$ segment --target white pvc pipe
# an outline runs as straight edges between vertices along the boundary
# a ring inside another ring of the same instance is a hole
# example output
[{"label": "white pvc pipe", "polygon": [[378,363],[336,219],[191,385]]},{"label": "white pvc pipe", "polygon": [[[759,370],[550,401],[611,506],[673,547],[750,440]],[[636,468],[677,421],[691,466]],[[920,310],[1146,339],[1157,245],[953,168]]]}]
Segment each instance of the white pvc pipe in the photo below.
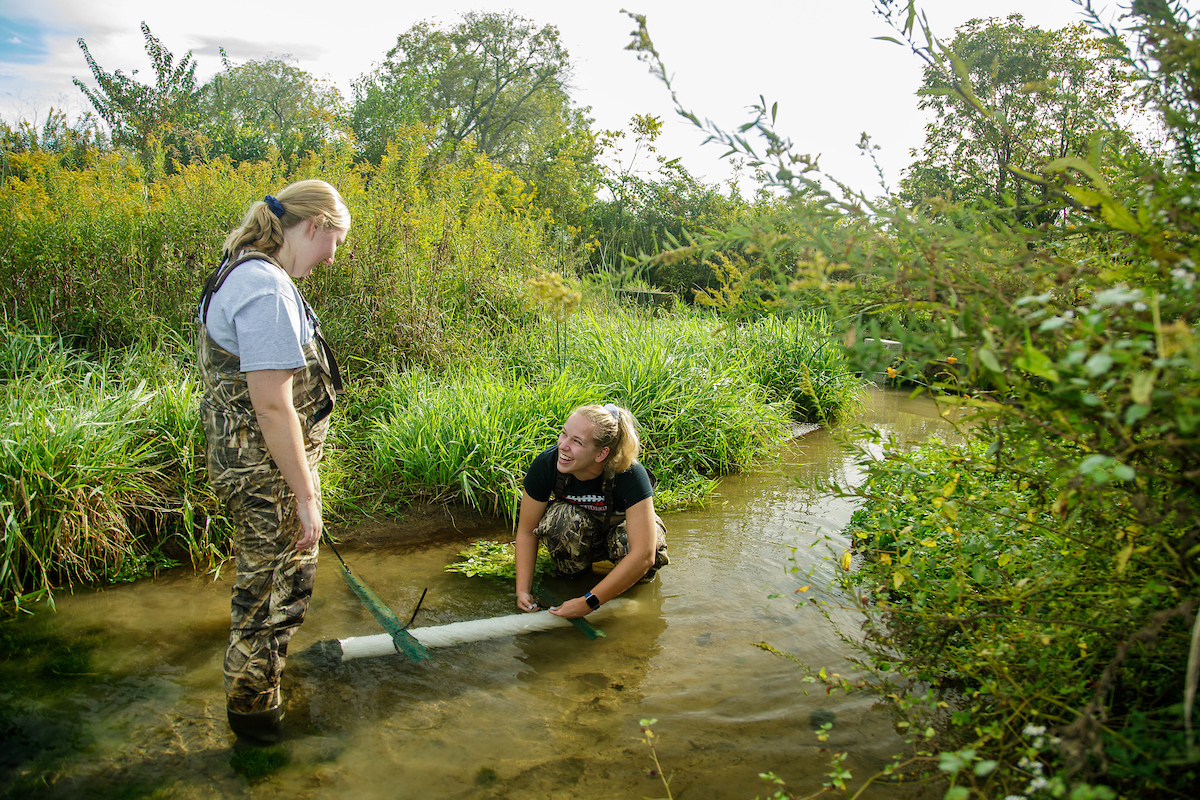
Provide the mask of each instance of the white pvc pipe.
[{"label": "white pvc pipe", "polygon": [[[571,620],[554,615],[547,611],[539,611],[478,620],[471,620],[407,630],[415,639],[427,648],[451,646],[500,637],[572,626]],[[359,658],[380,656],[397,653],[391,635],[385,633],[376,635],[355,637],[338,640],[341,647],[341,661],[346,661]],[[618,609],[634,601],[624,598],[615,598],[589,614],[585,619],[592,621],[607,616],[610,611]]]}]

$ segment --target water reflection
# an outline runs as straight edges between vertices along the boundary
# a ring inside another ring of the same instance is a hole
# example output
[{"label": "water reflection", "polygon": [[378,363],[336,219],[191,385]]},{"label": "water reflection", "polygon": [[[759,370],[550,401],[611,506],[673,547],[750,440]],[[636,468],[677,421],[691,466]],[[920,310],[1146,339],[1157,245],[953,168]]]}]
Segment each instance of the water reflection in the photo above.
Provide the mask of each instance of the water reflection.
[{"label": "water reflection", "polygon": [[[818,492],[811,486],[858,479],[854,464],[824,430],[795,441],[753,473],[724,480],[711,507],[667,517],[672,562],[655,583],[630,590],[637,606],[600,624],[607,637],[593,642],[568,628],[435,650],[431,659],[415,665],[398,655],[334,664],[318,655],[321,641],[380,632],[378,626],[340,579],[336,560],[324,553],[309,618],[295,638],[284,686],[289,705],[291,764],[262,783],[251,783],[232,770],[221,686],[221,658],[227,634],[230,574],[198,576],[182,571],[137,584],[61,598],[58,611],[5,627],[32,642],[44,635],[90,648],[84,675],[56,675],[32,649],[8,647],[1,692],[6,746],[0,765],[4,797],[46,797],[138,791],[194,798],[272,795],[353,798],[507,798],[663,796],[637,722],[656,717],[660,759],[674,777],[671,791],[689,798],[748,797],[770,793],[757,773],[773,769],[798,793],[818,789],[830,765],[812,728],[833,720],[832,747],[850,750],[849,767],[861,776],[902,744],[866,699],[806,695],[795,665],[753,646],[764,640],[808,663],[848,671],[850,650],[823,615],[792,600],[801,581],[789,567],[830,575],[825,556],[846,546],[840,531],[854,509],[850,501]],[[415,624],[430,625],[513,613],[512,588],[443,571],[468,540],[461,536],[415,546],[377,545],[341,549],[356,573],[405,620],[426,587],[430,591]],[[944,427],[931,402],[884,390],[874,392],[863,419],[894,440],[920,439]],[[831,616],[846,631],[856,630],[854,614],[834,609]],[[897,797],[895,787],[882,787],[872,797]],[[506,540],[511,532],[495,527],[485,535]],[[558,585],[560,596],[578,594],[579,587]]]}]

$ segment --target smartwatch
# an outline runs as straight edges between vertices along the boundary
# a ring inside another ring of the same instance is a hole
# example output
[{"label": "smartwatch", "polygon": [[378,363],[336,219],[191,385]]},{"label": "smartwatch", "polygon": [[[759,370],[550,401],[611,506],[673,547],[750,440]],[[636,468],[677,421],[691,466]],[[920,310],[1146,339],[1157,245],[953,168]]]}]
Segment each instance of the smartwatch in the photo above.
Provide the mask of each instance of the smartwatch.
[{"label": "smartwatch", "polygon": [[589,590],[584,596],[585,601],[592,610],[598,609],[602,602]]}]

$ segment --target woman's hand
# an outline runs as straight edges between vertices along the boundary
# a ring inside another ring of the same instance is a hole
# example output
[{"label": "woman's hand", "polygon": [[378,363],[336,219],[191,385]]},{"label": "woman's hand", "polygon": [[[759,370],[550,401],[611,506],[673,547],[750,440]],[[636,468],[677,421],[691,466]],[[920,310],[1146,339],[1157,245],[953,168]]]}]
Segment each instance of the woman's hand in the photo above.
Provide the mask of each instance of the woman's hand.
[{"label": "woman's hand", "polygon": [[583,597],[576,597],[548,610],[551,614],[568,619],[572,619],[581,618],[585,616],[592,610]]},{"label": "woman's hand", "polygon": [[549,503],[535,501],[523,490],[518,521],[514,551],[515,563],[515,590],[518,610],[525,612],[537,611],[540,607],[531,594],[535,576],[538,541],[533,532],[544,514]]},{"label": "woman's hand", "polygon": [[306,502],[297,502],[297,511],[301,525],[301,535],[296,542],[295,549],[301,551],[310,548],[319,541],[323,527],[323,522],[320,504],[313,497]]},{"label": "woman's hand", "polygon": [[517,610],[524,612],[534,612],[541,610],[539,604],[529,592],[519,592],[517,595]]}]

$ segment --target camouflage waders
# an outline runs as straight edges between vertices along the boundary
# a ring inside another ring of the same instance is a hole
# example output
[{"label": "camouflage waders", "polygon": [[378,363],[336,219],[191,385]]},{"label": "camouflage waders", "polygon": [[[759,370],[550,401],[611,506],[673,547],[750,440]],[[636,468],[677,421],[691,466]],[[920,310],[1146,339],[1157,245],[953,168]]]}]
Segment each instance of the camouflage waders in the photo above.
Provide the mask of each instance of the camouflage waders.
[{"label": "camouflage waders", "polygon": [[[229,711],[245,714],[269,711],[281,705],[280,682],[290,639],[304,618],[313,589],[317,559],[317,545],[300,552],[293,547],[302,532],[294,496],[269,454],[251,404],[247,382],[238,357],[220,347],[208,334],[202,318],[198,322],[198,360],[205,388],[201,406],[201,419],[206,439],[206,461],[210,481],[218,497],[225,502],[233,522],[237,572],[231,603],[231,633],[224,663],[224,681]],[[316,467],[322,456],[336,389],[326,349],[318,336],[303,348],[307,365],[292,374],[293,402],[301,424],[306,456],[320,503],[320,484]],[[316,319],[305,303],[305,311],[316,326]],[[271,260],[255,253],[254,259]],[[222,271],[227,274],[239,261]]]},{"label": "camouflage waders", "polygon": [[[629,553],[628,534],[624,514],[611,514],[613,522],[606,533],[602,531],[603,525],[596,515],[575,505],[562,501],[551,501],[533,534],[546,547],[558,574],[569,577],[589,570],[593,562],[606,560],[615,564]],[[655,563],[639,581],[643,583],[652,580],[658,569],[669,563],[665,535],[666,529],[660,517],[655,514]]]}]

